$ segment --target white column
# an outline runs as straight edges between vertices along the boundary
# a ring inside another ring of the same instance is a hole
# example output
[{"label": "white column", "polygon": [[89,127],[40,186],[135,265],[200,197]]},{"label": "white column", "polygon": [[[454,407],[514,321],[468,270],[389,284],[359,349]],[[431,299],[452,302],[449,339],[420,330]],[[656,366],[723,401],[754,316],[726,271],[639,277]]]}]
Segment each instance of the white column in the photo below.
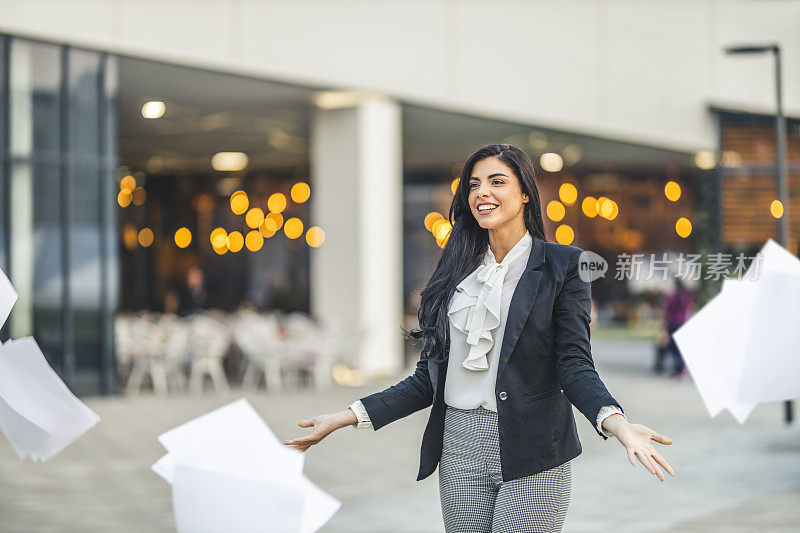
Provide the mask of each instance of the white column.
[{"label": "white column", "polygon": [[[19,296],[11,315],[10,338],[20,338],[34,333],[33,313],[34,309],[33,295],[34,291],[34,244],[37,237],[34,232],[34,204],[33,173],[31,157],[33,150],[33,98],[35,90],[33,75],[33,59],[30,47],[25,45],[16,45],[11,48],[10,69],[10,150],[13,158],[20,161],[12,167],[11,177],[10,228],[9,235],[11,246],[9,277]],[[54,255],[60,256],[60,239],[51,250]],[[55,210],[59,206],[50,206]],[[55,299],[61,295],[52,295]]]},{"label": "white column", "polygon": [[349,320],[362,331],[362,342],[353,364],[369,377],[392,375],[403,367],[402,226],[401,108],[397,103],[380,97],[363,96],[334,109],[315,109],[311,127],[312,222],[325,230],[325,242],[321,247],[311,250],[311,312],[323,320]]}]

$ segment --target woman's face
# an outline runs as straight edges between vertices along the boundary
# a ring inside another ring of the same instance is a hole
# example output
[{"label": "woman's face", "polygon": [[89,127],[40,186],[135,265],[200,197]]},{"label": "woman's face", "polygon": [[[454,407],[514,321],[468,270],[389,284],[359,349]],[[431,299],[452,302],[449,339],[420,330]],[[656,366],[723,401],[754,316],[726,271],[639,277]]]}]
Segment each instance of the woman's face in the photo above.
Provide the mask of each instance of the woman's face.
[{"label": "woman's face", "polygon": [[[528,196],[522,193],[519,181],[512,169],[495,157],[480,160],[474,165],[469,182],[469,191],[468,202],[473,215],[483,229],[496,229],[523,215],[524,211],[524,205],[528,200]],[[483,204],[490,204],[480,209]]]}]

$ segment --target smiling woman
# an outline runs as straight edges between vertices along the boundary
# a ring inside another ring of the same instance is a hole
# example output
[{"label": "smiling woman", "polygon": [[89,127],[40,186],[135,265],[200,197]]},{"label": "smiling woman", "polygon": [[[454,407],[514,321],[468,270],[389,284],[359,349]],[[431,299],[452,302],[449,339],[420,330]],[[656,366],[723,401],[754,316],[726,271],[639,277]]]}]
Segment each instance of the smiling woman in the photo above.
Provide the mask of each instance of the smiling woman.
[{"label": "smiling woman", "polygon": [[663,482],[661,466],[674,476],[674,472],[652,445],[651,440],[670,445],[673,441],[639,424],[629,424],[618,401],[610,394],[594,368],[589,339],[591,285],[579,275],[580,248],[546,241],[544,234],[541,207],[532,161],[519,148],[504,143],[480,148],[464,165],[448,216],[454,225],[437,266],[421,296],[418,330],[409,333],[422,341],[421,357],[414,374],[394,386],[358,400],[344,411],[298,422],[300,427],[313,427],[315,433],[285,442],[304,451],[336,429],[349,425],[376,430],[421,409],[432,406],[422,443],[418,481],[427,477],[439,466],[440,503],[447,532],[480,531],[561,531],[569,504],[572,480],[570,461],[582,453],[572,409],[575,405],[603,439],[616,436],[634,467],[636,458]]}]

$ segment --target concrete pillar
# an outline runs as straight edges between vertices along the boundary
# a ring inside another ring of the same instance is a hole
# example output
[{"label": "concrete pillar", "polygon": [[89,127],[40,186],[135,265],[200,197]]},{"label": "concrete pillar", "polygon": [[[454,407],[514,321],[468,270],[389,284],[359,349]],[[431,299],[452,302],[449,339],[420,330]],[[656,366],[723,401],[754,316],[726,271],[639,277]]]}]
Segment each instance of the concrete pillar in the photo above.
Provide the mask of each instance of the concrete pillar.
[{"label": "concrete pillar", "polygon": [[[30,46],[12,46],[10,61],[10,149],[12,157],[22,162],[12,166],[10,192],[10,227],[9,235],[11,247],[9,277],[19,296],[11,313],[10,337],[15,339],[34,334],[34,261],[36,236],[34,225],[34,181],[32,159],[34,143],[34,80],[33,55]],[[51,246],[51,252],[56,258],[60,257],[60,237]],[[46,293],[55,300],[50,304],[60,306],[60,294],[56,291]],[[60,260],[56,259],[53,263],[60,265]],[[57,209],[57,205],[48,207]],[[54,287],[58,288],[59,284],[55,283]]]},{"label": "concrete pillar", "polygon": [[362,341],[353,364],[369,377],[392,375],[403,367],[402,232],[402,206],[401,109],[397,103],[380,97],[363,96],[333,108],[315,110],[311,130],[312,224],[321,226],[325,233],[325,242],[321,247],[311,250],[311,312],[323,320],[349,320],[362,331]]}]

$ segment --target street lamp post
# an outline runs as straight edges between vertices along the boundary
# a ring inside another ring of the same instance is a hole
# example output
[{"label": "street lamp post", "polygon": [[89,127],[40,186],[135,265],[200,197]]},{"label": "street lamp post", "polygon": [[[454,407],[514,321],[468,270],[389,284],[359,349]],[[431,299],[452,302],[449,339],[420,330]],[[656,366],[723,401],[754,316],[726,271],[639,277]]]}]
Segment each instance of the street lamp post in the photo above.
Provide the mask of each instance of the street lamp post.
[{"label": "street lamp post", "polygon": [[[776,102],[777,106],[775,127],[776,135],[776,149],[775,154],[778,179],[778,198],[783,208],[783,213],[779,220],[779,241],[783,247],[788,249],[789,233],[789,216],[788,179],[786,152],[786,121],[783,113],[782,96],[782,83],[781,52],[779,44],[768,44],[764,45],[748,45],[725,47],[726,54],[731,55],[772,53],[775,61],[775,74]],[[793,403],[790,399],[785,404],[785,420],[788,425],[793,419]]]}]

